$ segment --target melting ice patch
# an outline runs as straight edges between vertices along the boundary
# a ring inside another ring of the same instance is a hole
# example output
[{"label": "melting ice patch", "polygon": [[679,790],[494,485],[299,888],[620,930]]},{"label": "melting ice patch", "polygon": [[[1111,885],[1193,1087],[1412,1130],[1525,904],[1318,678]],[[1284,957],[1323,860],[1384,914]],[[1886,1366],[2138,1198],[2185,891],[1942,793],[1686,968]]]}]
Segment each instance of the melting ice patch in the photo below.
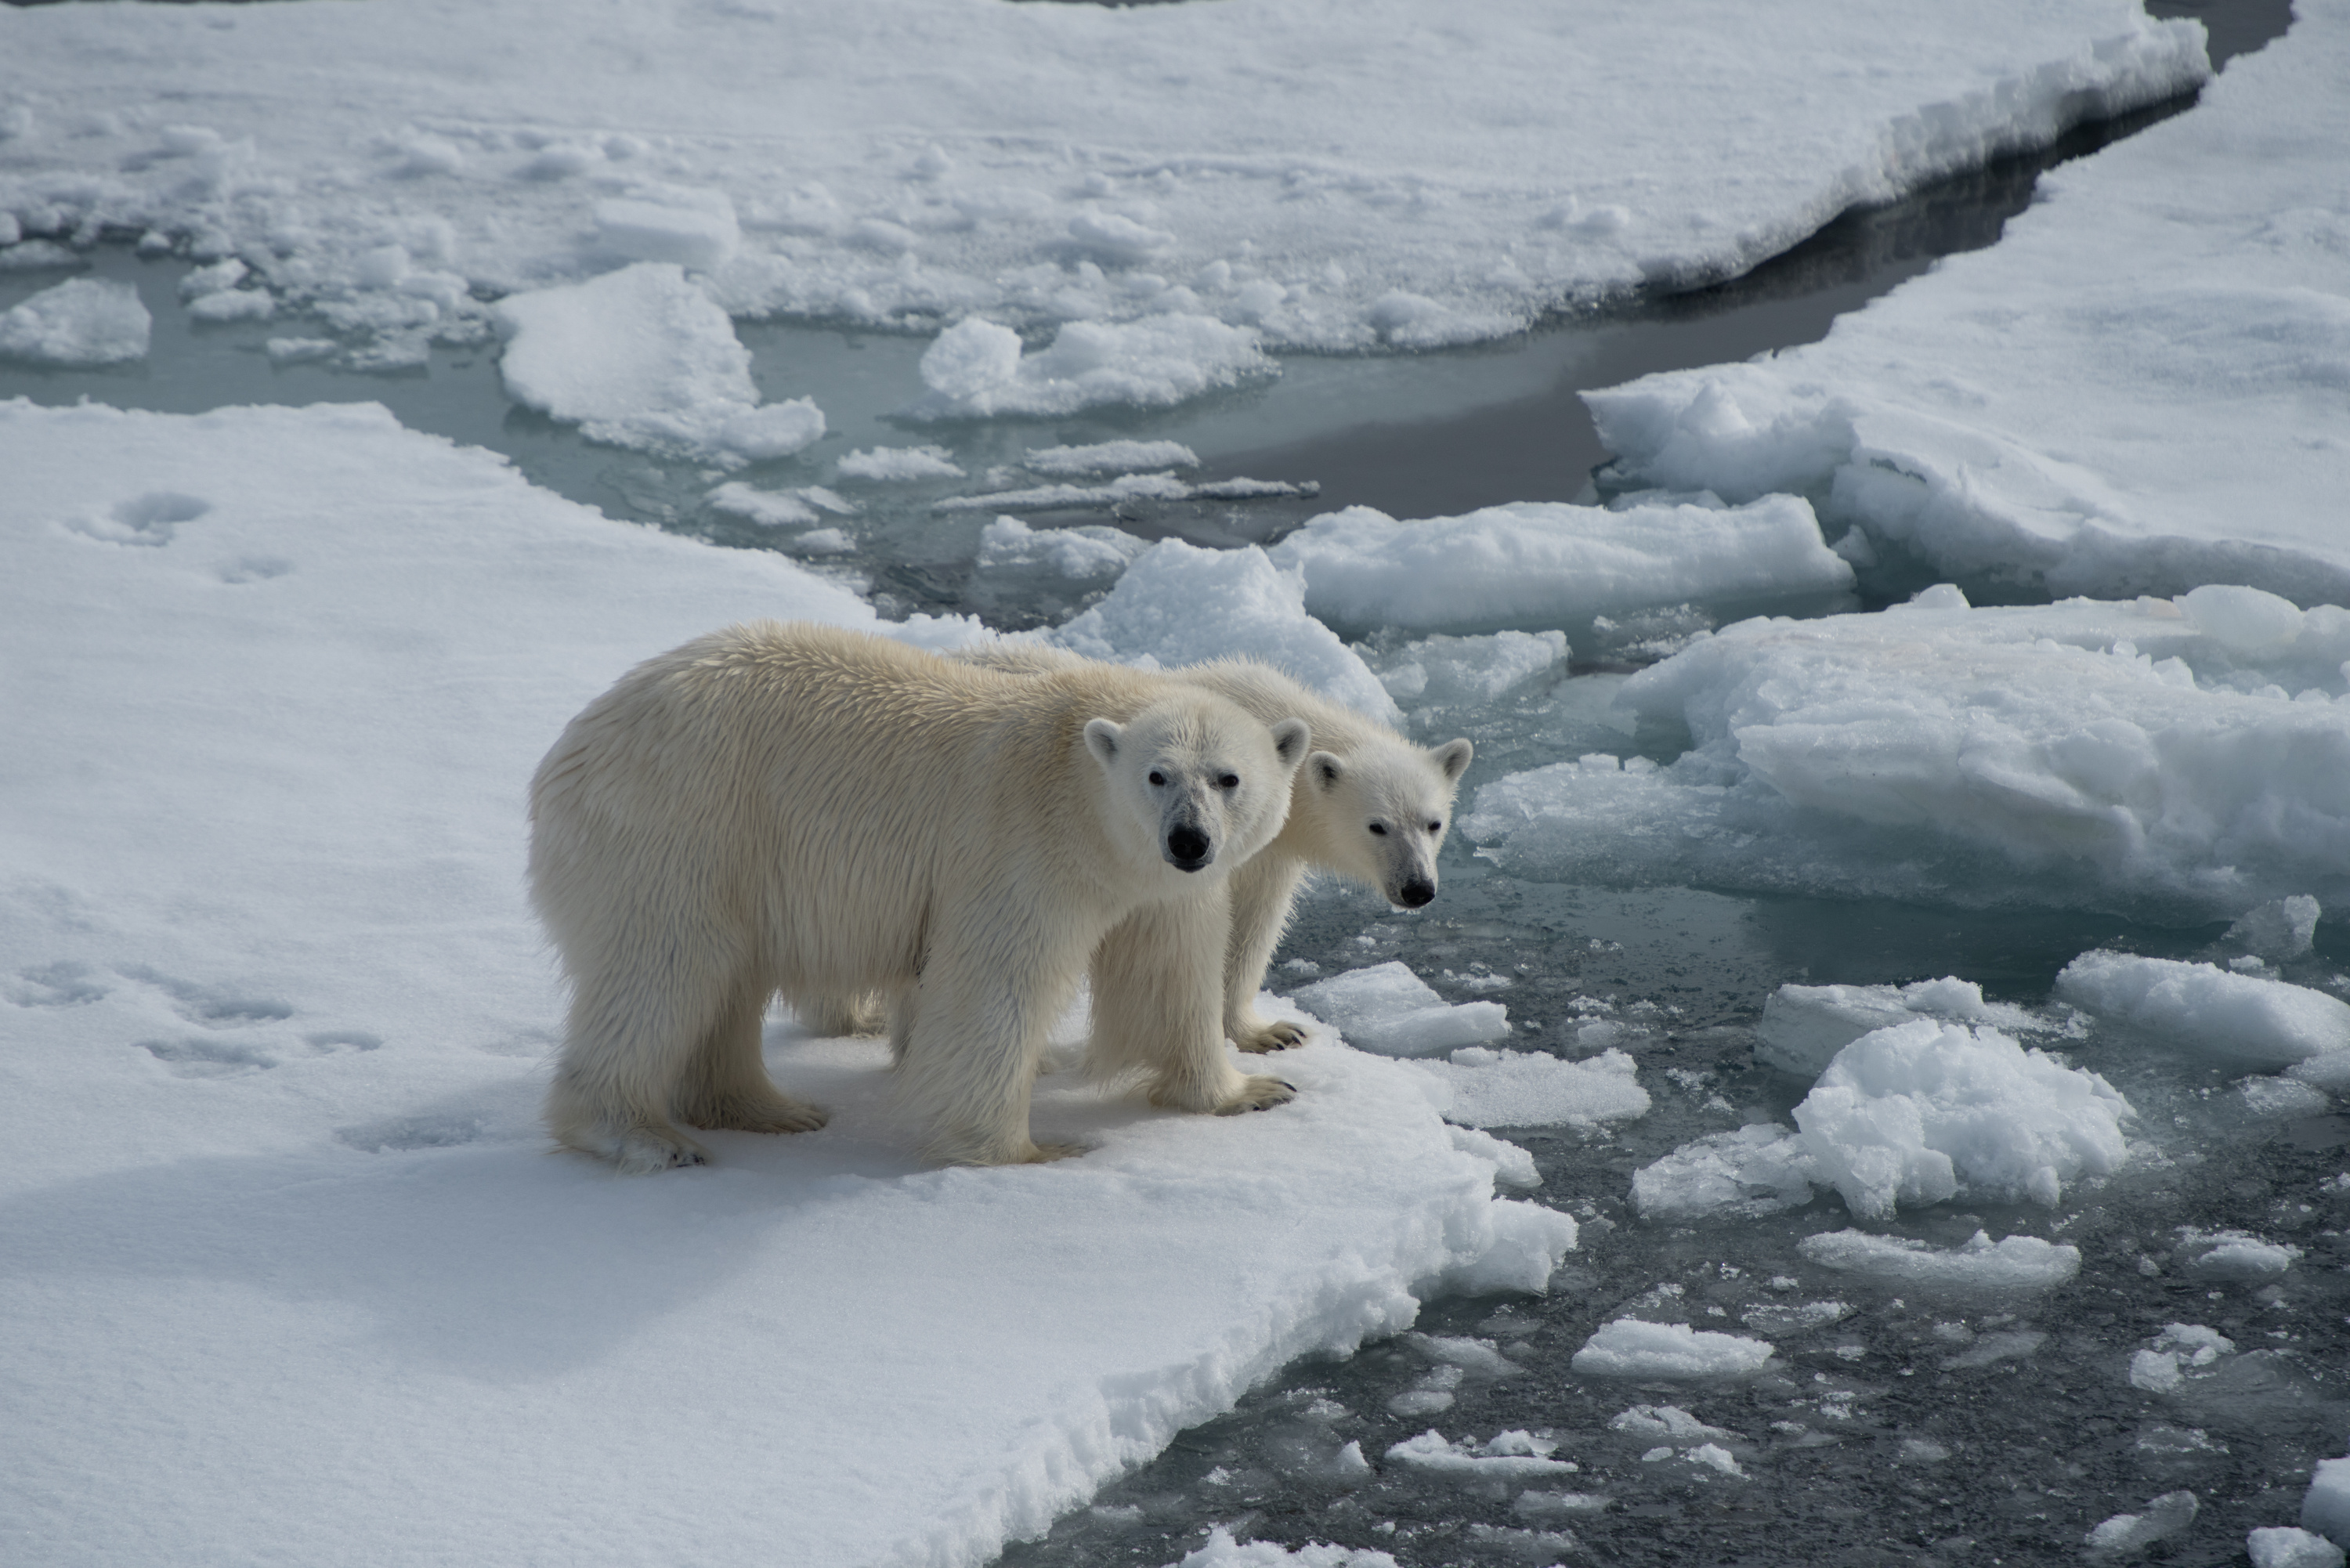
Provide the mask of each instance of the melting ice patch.
[{"label": "melting ice patch", "polygon": [[1511,1033],[1505,1005],[1489,1001],[1451,1005],[1399,960],[1353,971],[1291,992],[1292,1002],[1340,1031],[1359,1048],[1392,1056],[1427,1056],[1504,1038]]},{"label": "melting ice patch", "polygon": [[513,296],[498,303],[494,317],[506,340],[499,366],[508,392],[515,400],[580,428],[589,440],[681,454],[725,467],[795,453],[822,436],[827,426],[822,412],[806,398],[761,407],[747,349],[738,341],[728,316],[674,263],[643,263],[584,282]]},{"label": "melting ice patch", "polygon": [[2047,1289],[2076,1277],[2082,1262],[2079,1248],[2022,1235],[2011,1235],[1995,1243],[1980,1230],[1964,1245],[1940,1250],[1920,1240],[1873,1234],[1850,1229],[1806,1237],[1797,1244],[1802,1256],[1819,1265],[1927,1289],[1979,1292]]},{"label": "melting ice patch", "polygon": [[1433,1079],[1437,1106],[1449,1120],[1472,1127],[1498,1127],[1581,1126],[1641,1117],[1650,1109],[1650,1096],[1637,1082],[1637,1064],[1627,1053],[1611,1049],[1583,1060],[1566,1060],[1544,1053],[1467,1047],[1451,1052],[1444,1061],[1420,1060],[1409,1064],[1414,1070]]},{"label": "melting ice patch", "polygon": [[2225,971],[2209,963],[2190,963],[2100,950],[2080,955],[2057,976],[2054,996],[2095,1015],[2126,1023],[2195,1054],[2225,1064],[2274,1070],[2350,1049],[2350,1005],[2324,992],[2276,980]]},{"label": "melting ice patch", "polygon": [[1597,617],[1624,615],[1697,600],[1761,600],[1838,592],[1853,584],[1852,566],[1825,547],[1809,504],[1792,497],[1770,497],[1730,510],[1706,499],[1630,504],[1614,509],[1549,503],[1520,503],[1459,515],[1401,523],[1361,505],[1315,518],[1273,547],[1275,563],[1302,574],[1308,610],[1330,624],[1356,632],[1385,627],[1455,631],[1588,625]]},{"label": "melting ice patch", "polygon": [[926,393],[902,411],[916,421],[1061,416],[1108,403],[1162,408],[1217,389],[1277,374],[1278,366],[1263,352],[1258,332],[1197,315],[1170,314],[1118,324],[1073,320],[1062,327],[1048,348],[1028,354],[1014,330],[978,317],[968,318],[942,332],[920,360]]},{"label": "melting ice patch", "polygon": [[2237,913],[2288,895],[2350,895],[2350,709],[2343,665],[2350,657],[2350,611],[2328,606],[2305,612],[2262,595],[2292,625],[2258,641],[2211,628],[2190,603],[2157,599],[1977,610],[1947,587],[1885,612],[1804,621],[1752,620],[1725,628],[1626,681],[1617,701],[1647,719],[1686,725],[1692,747],[1668,767],[1561,763],[1483,785],[1461,826],[1503,870],[1534,878],[1690,882],[1719,887],[2098,908],[2149,903],[2198,918]]},{"label": "melting ice patch", "polygon": [[1593,1334],[1570,1360],[1574,1370],[1586,1376],[1700,1380],[1738,1376],[1758,1369],[1773,1355],[1773,1346],[1762,1341],[1676,1324],[1664,1324],[1627,1318],[1607,1323]]},{"label": "melting ice patch", "polygon": [[1767,1001],[1756,1032],[1758,1058],[1789,1072],[1807,1076],[1818,1075],[1845,1046],[1873,1030],[1924,1017],[1984,1024],[2012,1033],[2038,1031],[2050,1026],[2022,1007],[1984,1001],[1980,984],[1948,977],[1904,985],[1782,985]]},{"label": "melting ice patch", "polygon": [[110,280],[75,278],[39,291],[0,315],[0,358],[57,367],[82,367],[123,363],[146,358],[153,319],[131,284]]}]

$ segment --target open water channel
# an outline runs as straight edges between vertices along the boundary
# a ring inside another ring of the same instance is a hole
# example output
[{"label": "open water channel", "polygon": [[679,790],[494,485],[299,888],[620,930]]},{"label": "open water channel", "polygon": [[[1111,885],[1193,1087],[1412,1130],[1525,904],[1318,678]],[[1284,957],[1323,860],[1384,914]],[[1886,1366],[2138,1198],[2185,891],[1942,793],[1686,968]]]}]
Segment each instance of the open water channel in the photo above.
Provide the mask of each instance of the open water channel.
[{"label": "open water channel", "polygon": [[[1950,1204],[1903,1212],[1893,1232],[1949,1247],[1978,1231],[2061,1239],[2084,1253],[2078,1280],[2044,1295],[1954,1297],[1832,1275],[1797,1254],[1800,1238],[1850,1223],[1839,1199],[1741,1222],[1687,1228],[1643,1222],[1627,1206],[1631,1173],[1697,1137],[1787,1115],[1810,1083],[1757,1063],[1753,1030],[1780,984],[1891,983],[1958,974],[1996,999],[2042,1007],[2056,971],[2092,946],[2188,959],[2229,955],[2221,927],[2180,929],[2115,916],[1531,882],[1499,873],[1453,838],[1436,904],[1404,917],[1364,891],[1326,884],[1309,893],[1279,958],[1299,974],[1401,958],[1451,999],[1505,1001],[1518,1047],[1587,1056],[1599,1038],[1633,1053],[1655,1108],[1607,1128],[1501,1129],[1536,1156],[1544,1200],[1577,1215],[1583,1240],[1544,1297],[1440,1301],[1409,1335],[1338,1362],[1300,1364],[1001,1562],[1005,1568],[1171,1563],[1222,1523],[1243,1538],[1381,1550],[1401,1563],[2009,1563],[2080,1562],[2092,1526],[2188,1490],[2197,1512],[2141,1558],[2182,1563],[2241,1562],[2248,1528],[2293,1522],[2312,1465],[2350,1438],[2350,1200],[2331,1179],[2350,1166],[2350,1116],[2251,1116],[2219,1072],[2132,1052],[2074,1051],[2133,1100],[2150,1154],[2054,1209]],[[1315,513],[1357,503],[1411,518],[1513,500],[1587,498],[1606,461],[1576,391],[1794,345],[1949,253],[1993,244],[2043,169],[2186,106],[2174,103],[1842,220],[1749,277],[1466,351],[1365,358],[1289,358],[1274,381],[1169,410],[913,431],[894,423],[927,342],[788,322],[739,325],[766,398],[815,397],[835,432],[816,455],[939,440],[976,476],[1035,446],[1130,438],[1183,441],[1205,475],[1317,483],[1312,500],[1153,503],[1029,515],[1035,527],[1096,523],[1216,546],[1270,541]],[[708,504],[709,472],[598,446],[507,401],[488,344],[382,376],[270,357],[264,345],[299,323],[191,327],[173,293],[187,263],[100,245],[76,265],[139,286],[156,320],[151,357],[130,369],[63,372],[0,366],[0,395],[190,411],[242,402],[382,401],[407,425],[504,452],[535,482],[619,515],[733,545],[777,547],[783,536]],[[973,611],[1007,629],[1065,619],[1084,598],[979,594],[971,569],[985,513],[933,512],[947,486],[897,485],[837,520],[854,546],[816,564],[858,580],[888,611]],[[1607,701],[1648,648],[1577,640],[1575,663],[1545,686],[1446,718],[1479,745],[1463,799],[1495,776],[1600,750],[1670,761],[1687,737],[1637,730]],[[1598,1326],[1637,1306],[1642,1316],[1765,1335],[1777,1352],[1764,1375],[1735,1382],[1631,1386],[1575,1375],[1567,1360]],[[1384,1457],[1431,1426],[1460,1443],[1522,1430],[1578,1469],[1540,1489],[1431,1476]],[[2191,1277],[2172,1252],[2183,1226],[2292,1237],[2303,1265],[2261,1282]],[[2130,1358],[2179,1321],[2215,1328],[2242,1354],[2176,1397],[2132,1386]],[[2155,5],[2207,19],[2220,60],[2282,33],[2284,4]],[[2350,940],[2332,919],[2282,977],[2338,989]],[[1856,608],[1887,603],[1920,585],[1894,563],[1864,581]],[[1636,1405],[1684,1410],[1711,1436],[1681,1435],[1622,1416]],[[59,278],[44,268],[0,273],[0,309]],[[801,458],[737,477],[806,487],[824,470]],[[1713,623],[1725,606],[1682,609],[1667,634]]]}]

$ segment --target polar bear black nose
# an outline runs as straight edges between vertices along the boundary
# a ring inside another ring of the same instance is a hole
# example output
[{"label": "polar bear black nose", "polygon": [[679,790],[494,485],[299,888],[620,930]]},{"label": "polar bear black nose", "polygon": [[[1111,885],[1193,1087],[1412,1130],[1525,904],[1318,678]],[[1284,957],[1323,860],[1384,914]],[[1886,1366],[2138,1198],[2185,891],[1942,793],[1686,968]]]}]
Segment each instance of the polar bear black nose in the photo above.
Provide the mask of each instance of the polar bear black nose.
[{"label": "polar bear black nose", "polygon": [[1399,892],[1399,902],[1409,908],[1419,908],[1430,902],[1436,895],[1436,887],[1431,880],[1417,878],[1405,884]]},{"label": "polar bear black nose", "polygon": [[1193,826],[1179,826],[1167,833],[1165,857],[1180,870],[1192,871],[1204,867],[1211,857],[1211,843],[1206,834]]}]

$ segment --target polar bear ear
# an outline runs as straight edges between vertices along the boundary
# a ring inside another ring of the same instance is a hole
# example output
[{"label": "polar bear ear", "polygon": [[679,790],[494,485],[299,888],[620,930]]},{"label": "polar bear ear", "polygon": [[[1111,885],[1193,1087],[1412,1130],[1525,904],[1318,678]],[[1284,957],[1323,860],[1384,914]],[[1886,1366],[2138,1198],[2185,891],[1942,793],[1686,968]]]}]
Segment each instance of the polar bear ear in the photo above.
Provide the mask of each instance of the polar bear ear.
[{"label": "polar bear ear", "polygon": [[1456,739],[1435,750],[1432,756],[1449,782],[1457,782],[1465,771],[1473,757],[1473,744],[1465,737]]},{"label": "polar bear ear", "polygon": [[1104,718],[1095,718],[1087,722],[1083,732],[1087,749],[1105,770],[1112,767],[1123,732],[1121,725]]},{"label": "polar bear ear", "polygon": [[1315,752],[1307,760],[1306,764],[1315,784],[1326,791],[1335,788],[1347,771],[1345,763],[1336,755],[1327,752]]},{"label": "polar bear ear", "polygon": [[1311,738],[1309,726],[1303,719],[1293,717],[1274,724],[1271,729],[1276,753],[1284,766],[1293,771],[1305,755]]}]

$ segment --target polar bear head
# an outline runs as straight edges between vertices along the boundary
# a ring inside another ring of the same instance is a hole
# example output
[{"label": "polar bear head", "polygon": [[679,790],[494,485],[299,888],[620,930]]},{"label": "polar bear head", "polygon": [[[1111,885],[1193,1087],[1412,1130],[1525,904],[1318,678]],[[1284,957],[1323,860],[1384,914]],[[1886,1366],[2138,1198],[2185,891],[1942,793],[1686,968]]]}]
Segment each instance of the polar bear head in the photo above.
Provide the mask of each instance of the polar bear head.
[{"label": "polar bear head", "polygon": [[1084,726],[1085,744],[1110,783],[1111,817],[1155,846],[1158,857],[1179,872],[1195,873],[1214,866],[1220,874],[1244,861],[1272,840],[1287,818],[1294,776],[1311,742],[1306,722],[1292,717],[1268,727],[1229,701],[1198,691],[1154,701],[1123,724],[1097,716]]},{"label": "polar bear head", "polygon": [[1416,909],[1432,901],[1437,890],[1437,857],[1448,830],[1457,785],[1473,755],[1472,742],[1463,737],[1430,750],[1398,738],[1378,738],[1343,759],[1328,752],[1315,752],[1307,760],[1300,794],[1319,817],[1322,859],[1332,868],[1376,888],[1394,905]]}]

